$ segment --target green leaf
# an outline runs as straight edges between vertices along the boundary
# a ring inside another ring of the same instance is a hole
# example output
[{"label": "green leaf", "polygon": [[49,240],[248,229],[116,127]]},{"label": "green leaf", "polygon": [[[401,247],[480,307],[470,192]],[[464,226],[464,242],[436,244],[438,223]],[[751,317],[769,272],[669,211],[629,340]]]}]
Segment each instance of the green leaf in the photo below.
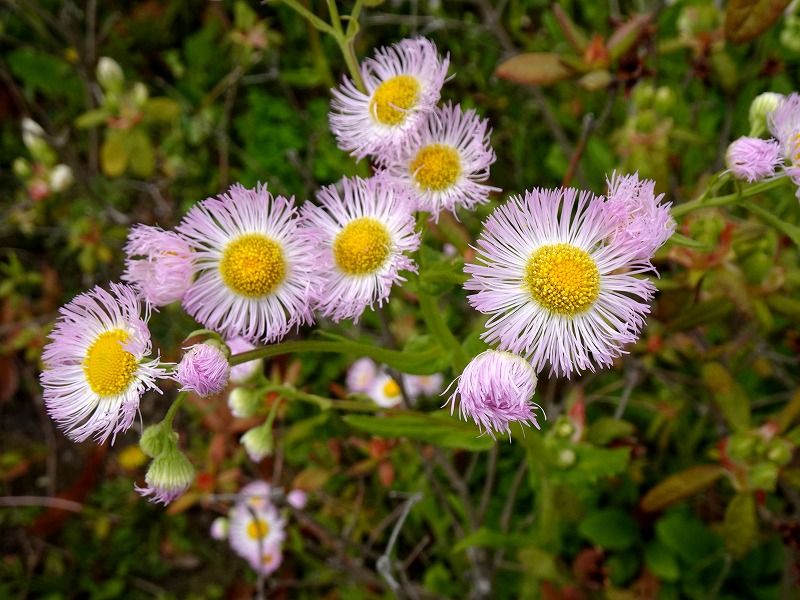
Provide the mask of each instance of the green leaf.
[{"label": "green leaf", "polygon": [[667,243],[699,250],[710,250],[710,245],[692,239],[679,233],[674,233],[669,239]]},{"label": "green leaf", "polygon": [[711,485],[726,472],[720,465],[698,465],[669,476],[647,492],[640,503],[644,511],[657,511],[698,493]]},{"label": "green leaf", "polygon": [[352,427],[380,437],[392,438],[403,437],[437,445],[444,447],[478,451],[490,449],[496,443],[490,436],[480,433],[474,425],[461,421],[444,411],[425,414],[411,411],[388,412],[382,416],[350,415],[344,416],[343,420]]},{"label": "green leaf", "polygon": [[725,367],[719,363],[708,363],[702,366],[702,378],[714,401],[730,426],[735,431],[743,431],[750,428],[750,404],[747,396]]},{"label": "green leaf", "polygon": [[446,370],[450,363],[448,355],[443,352],[439,343],[431,336],[426,334],[412,337],[403,348],[403,353],[412,356],[417,356],[427,354],[439,353],[441,355],[432,361],[428,366],[433,374]]},{"label": "green leaf", "polygon": [[177,120],[181,113],[181,105],[176,101],[170,98],[164,97],[149,98],[143,109],[145,117],[156,121],[171,122]]},{"label": "green leaf", "polygon": [[767,305],[779,313],[791,318],[796,322],[800,322],[800,300],[786,296],[778,295],[771,295],[766,298]]},{"label": "green leaf", "polygon": [[606,43],[606,48],[609,53],[609,57],[613,62],[630,50],[639,38],[644,30],[650,23],[652,19],[652,15],[648,14],[641,14],[634,16],[615,30]]},{"label": "green leaf", "polygon": [[128,143],[131,171],[136,175],[143,178],[149,178],[153,173],[155,169],[155,152],[148,136],[140,127],[131,131],[128,139]]},{"label": "green leaf", "polygon": [[520,548],[531,543],[530,536],[517,533],[504,533],[483,527],[465,536],[453,547],[452,552],[457,553],[462,552],[471,547],[500,548]]},{"label": "green leaf", "polygon": [[518,553],[518,560],[524,568],[525,573],[539,579],[550,581],[560,582],[566,579],[559,569],[555,556],[540,548],[534,547],[522,548]]},{"label": "green leaf", "polygon": [[128,130],[116,129],[109,129],[101,149],[100,157],[101,167],[105,175],[112,177],[117,177],[123,174],[129,161]]},{"label": "green leaf", "polygon": [[557,54],[535,52],[533,53],[524,53],[511,58],[500,64],[495,71],[495,75],[500,78],[522,84],[533,85],[549,85],[572,77],[575,73],[572,69],[563,63]]},{"label": "green leaf", "polygon": [[635,431],[635,427],[629,422],[609,417],[605,417],[599,419],[590,425],[587,434],[589,441],[596,445],[606,445],[611,441],[618,438],[629,436]]},{"label": "green leaf", "polygon": [[69,96],[77,99],[81,92],[81,85],[73,66],[62,59],[30,47],[23,47],[10,52],[6,57],[12,73],[28,87],[35,91],[40,91],[46,94],[60,97]]},{"label": "green leaf", "polygon": [[82,114],[75,119],[75,124],[76,128],[81,129],[93,128],[104,123],[108,119],[109,115],[107,111],[103,109],[93,109]]},{"label": "green leaf", "polygon": [[760,217],[763,221],[777,229],[791,239],[794,244],[800,246],[800,227],[787,222],[769,211],[749,200],[743,200],[742,205],[750,211]]},{"label": "green leaf", "polygon": [[626,470],[630,457],[630,448],[616,448],[612,449],[596,448],[583,444],[576,446],[576,463],[573,470],[592,481],[621,474]]},{"label": "green leaf", "polygon": [[774,24],[788,5],[790,0],[728,0],[725,18],[725,35],[729,41],[737,43],[747,42],[759,36]]},{"label": "green leaf", "polygon": [[594,544],[610,550],[623,550],[633,545],[638,538],[639,527],[630,515],[621,509],[613,508],[593,511],[580,524],[578,529],[580,534]]},{"label": "green leaf", "polygon": [[663,543],[657,540],[647,545],[645,552],[645,563],[650,571],[651,571],[661,580],[670,582],[678,580],[680,573],[680,567],[676,558]]},{"label": "green leaf", "polygon": [[727,551],[736,559],[742,559],[754,545],[758,531],[755,502],[753,493],[738,493],[731,501],[726,510],[721,532]]},{"label": "green leaf", "polygon": [[670,330],[675,331],[681,331],[691,329],[697,326],[709,324],[723,319],[728,316],[733,309],[733,303],[726,299],[716,298],[693,304],[684,310],[672,320],[669,326]]},{"label": "green leaf", "polygon": [[778,427],[779,433],[785,431],[790,427],[800,414],[800,391],[796,391],[788,403],[782,408],[778,414],[773,417],[773,420]]},{"label": "green leaf", "polygon": [[721,550],[721,540],[710,531],[702,521],[692,514],[685,511],[676,512],[665,515],[656,525],[656,534],[658,539],[674,554],[690,565],[706,561]]}]

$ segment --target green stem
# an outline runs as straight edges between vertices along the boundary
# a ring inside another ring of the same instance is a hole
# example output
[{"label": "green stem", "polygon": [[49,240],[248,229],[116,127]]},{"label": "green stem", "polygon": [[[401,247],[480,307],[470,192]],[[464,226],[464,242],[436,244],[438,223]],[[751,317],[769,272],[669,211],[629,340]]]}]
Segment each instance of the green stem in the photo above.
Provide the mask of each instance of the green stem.
[{"label": "green stem", "polygon": [[179,392],[176,397],[172,404],[168,410],[163,420],[162,419],[162,424],[171,430],[174,417],[177,413],[184,399],[187,395],[187,392]]},{"label": "green stem", "polygon": [[423,318],[430,331],[434,336],[444,347],[449,349],[451,353],[451,362],[454,374],[461,373],[466,366],[469,360],[460,343],[448,326],[444,318],[443,313],[439,307],[435,297],[429,295],[422,289],[423,285],[418,285],[418,299]]},{"label": "green stem", "polygon": [[355,400],[336,400],[298,390],[292,386],[276,384],[269,384],[265,389],[276,393],[284,398],[313,404],[324,410],[337,409],[351,411],[374,412],[380,408],[373,403],[363,402]]},{"label": "green stem", "polygon": [[337,42],[342,53],[351,76],[356,86],[362,93],[366,93],[366,88],[363,81],[357,58],[355,52],[352,39],[337,38]]},{"label": "green stem", "polygon": [[345,341],[326,341],[309,340],[285,342],[259,348],[231,356],[230,363],[233,366],[261,358],[266,358],[291,353],[304,353],[308,352],[346,354],[360,357],[365,356],[386,364],[406,373],[421,374],[432,373],[427,370],[432,362],[441,357],[441,349],[435,348],[411,354],[395,350],[391,350],[357,342]]},{"label": "green stem", "polygon": [[769,190],[779,187],[785,183],[787,178],[782,176],[774,179],[757,183],[747,188],[739,190],[735,193],[708,199],[703,195],[696,199],[677,206],[673,207],[672,212],[672,216],[677,219],[695,210],[703,208],[720,207],[732,204],[742,199],[751,197]]}]

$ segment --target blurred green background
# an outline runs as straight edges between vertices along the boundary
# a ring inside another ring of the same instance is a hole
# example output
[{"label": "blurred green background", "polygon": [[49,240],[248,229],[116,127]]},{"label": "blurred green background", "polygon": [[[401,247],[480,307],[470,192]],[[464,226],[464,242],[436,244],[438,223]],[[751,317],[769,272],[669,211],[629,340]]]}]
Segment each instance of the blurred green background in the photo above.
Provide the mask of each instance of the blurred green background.
[{"label": "blurred green background", "polygon": [[[194,401],[178,420],[183,445],[201,473],[191,492],[166,510],[146,503],[132,489],[145,471],[134,430],[111,447],[69,443],[45,414],[37,381],[41,349],[59,306],[87,287],[120,278],[126,229],[137,222],[173,227],[191,205],[236,183],[268,182],[271,191],[308,200],[320,185],[371,169],[339,151],[326,123],[331,89],[346,71],[338,47],[283,4],[244,1],[114,1],[0,0],[0,598],[248,598],[254,593],[256,577],[224,545],[209,538],[208,525],[225,507],[203,494],[233,492],[254,477],[310,491],[310,506],[291,520],[283,567],[266,583],[268,598],[543,598],[548,599],[797,598],[800,563],[800,471],[795,449],[800,440],[800,271],[797,243],[800,207],[788,187],[757,199],[776,219],[768,222],[740,207],[703,210],[679,220],[679,232],[696,243],[669,246],[657,256],[659,294],[643,337],[615,368],[569,381],[541,378],[537,399],[549,416],[542,429],[495,444],[369,434],[331,411],[292,404],[278,416],[276,455],[255,466],[236,441],[251,424],[231,417],[223,401]],[[450,57],[452,76],[442,95],[491,119],[496,160],[490,182],[508,193],[569,183],[601,193],[612,170],[641,173],[677,204],[695,197],[721,167],[728,142],[749,132],[749,103],[762,91],[789,93],[797,87],[800,62],[800,16],[779,14],[787,2],[748,2],[765,31],[740,41],[725,28],[725,6],[708,0],[667,2],[506,0],[382,2],[366,1],[356,48],[359,58],[406,36],[427,35]],[[306,355],[273,360],[266,370],[320,395],[342,397],[347,357]],[[459,265],[496,200],[474,213],[442,218],[428,235],[428,246],[454,245]],[[173,361],[193,323],[176,305],[154,314],[150,325],[163,358]],[[402,528],[393,555],[402,590],[394,593],[375,567],[408,493],[423,493]],[[459,287],[442,284],[449,322],[471,345],[482,328]],[[389,307],[394,335],[402,344],[424,332],[411,293],[398,291]],[[324,324],[329,331],[379,341],[382,327],[373,315],[356,326]],[[549,53],[521,71],[498,66],[520,52]],[[141,403],[145,424],[164,413],[166,400],[153,394]],[[100,57],[111,57],[122,69],[97,72]],[[325,2],[299,0],[325,19]],[[39,124],[23,138],[23,117]]]}]

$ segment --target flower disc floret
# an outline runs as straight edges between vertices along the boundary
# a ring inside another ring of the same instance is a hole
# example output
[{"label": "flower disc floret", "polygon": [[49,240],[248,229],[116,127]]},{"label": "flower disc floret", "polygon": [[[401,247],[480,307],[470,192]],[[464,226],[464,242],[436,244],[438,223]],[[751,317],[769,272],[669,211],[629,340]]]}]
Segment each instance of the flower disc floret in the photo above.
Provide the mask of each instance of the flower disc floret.
[{"label": "flower disc floret", "polygon": [[123,392],[134,379],[138,364],[135,356],[123,348],[130,337],[129,333],[121,329],[115,329],[99,334],[88,350],[83,365],[84,372],[90,387],[100,397],[114,396]]},{"label": "flower disc floret", "polygon": [[381,267],[389,256],[391,245],[391,238],[385,227],[376,219],[368,217],[362,217],[351,222],[336,236],[333,246],[334,257],[337,265],[343,272],[353,275],[362,275],[374,272]]},{"label": "flower disc floret", "polygon": [[244,235],[230,242],[224,251],[220,266],[220,271],[224,282],[237,293],[250,298],[260,298],[269,294],[285,279],[286,267],[283,252],[279,243],[263,235],[254,233]]},{"label": "flower disc floret", "polygon": [[441,191],[450,187],[457,181],[461,173],[461,163],[458,151],[452,147],[445,144],[436,143],[427,145],[419,149],[415,157],[409,165],[409,170],[419,188],[428,191]]},{"label": "flower disc floret", "polygon": [[400,124],[405,120],[409,110],[413,109],[417,104],[421,87],[420,83],[416,77],[404,74],[388,79],[379,85],[375,90],[370,101],[370,112],[379,123],[392,126]]},{"label": "flower disc floret", "polygon": [[600,278],[596,263],[587,252],[569,244],[560,243],[544,245],[536,250],[528,260],[525,270],[524,281],[533,298],[548,310],[561,315],[574,315],[585,311],[593,304],[599,295],[600,285]]}]

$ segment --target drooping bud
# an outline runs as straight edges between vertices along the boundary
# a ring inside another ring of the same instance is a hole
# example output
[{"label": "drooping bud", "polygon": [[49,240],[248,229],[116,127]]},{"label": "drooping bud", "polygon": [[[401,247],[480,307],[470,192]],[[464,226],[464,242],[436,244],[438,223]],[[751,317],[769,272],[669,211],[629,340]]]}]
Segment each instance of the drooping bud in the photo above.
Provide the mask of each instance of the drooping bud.
[{"label": "drooping bud", "polygon": [[247,452],[249,457],[255,462],[259,462],[268,456],[272,454],[274,446],[272,431],[272,423],[268,420],[267,422],[246,432],[241,438],[241,442]]},{"label": "drooping bud", "polygon": [[71,168],[64,164],[59,164],[54,167],[50,173],[49,183],[51,190],[57,193],[62,192],[69,188],[72,184],[74,180]]},{"label": "drooping bud", "polygon": [[766,92],[759,95],[752,101],[749,111],[750,137],[760,137],[767,131],[768,127],[767,118],[770,113],[777,109],[784,97],[780,94],[771,92]]},{"label": "drooping bud", "polygon": [[781,162],[780,147],[776,140],[765,140],[754,137],[741,137],[730,144],[726,153],[726,165],[728,169],[736,178],[752,182],[758,181],[772,176]]},{"label": "drooping bud", "polygon": [[98,62],[96,72],[97,81],[106,92],[117,92],[121,91],[124,81],[124,75],[121,67],[116,61],[109,57],[101,57]]},{"label": "drooping bud", "polygon": [[228,405],[232,415],[238,418],[248,418],[254,416],[263,403],[263,394],[259,391],[241,387],[237,387],[232,390],[228,396]]},{"label": "drooping bud", "polygon": [[142,488],[136,486],[136,492],[156,503],[168,504],[185,492],[194,480],[195,470],[185,455],[178,450],[176,446],[171,446],[157,456],[152,462],[145,477],[146,486]]},{"label": "drooping bud", "polygon": [[230,366],[226,354],[218,343],[208,342],[191,346],[175,370],[175,378],[182,386],[181,391],[193,391],[203,398],[220,392],[224,389],[228,382],[230,371]]}]

